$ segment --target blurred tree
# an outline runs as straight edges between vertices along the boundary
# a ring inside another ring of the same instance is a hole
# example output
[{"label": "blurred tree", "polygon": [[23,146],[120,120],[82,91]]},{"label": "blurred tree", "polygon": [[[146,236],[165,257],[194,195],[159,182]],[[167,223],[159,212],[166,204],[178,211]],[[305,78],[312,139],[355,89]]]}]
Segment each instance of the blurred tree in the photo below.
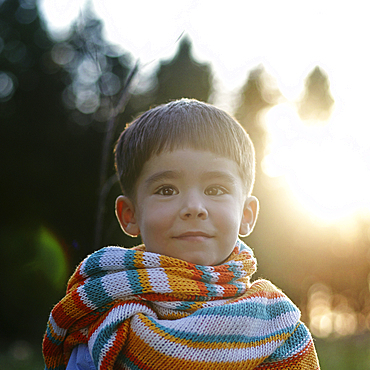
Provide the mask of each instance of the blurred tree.
[{"label": "blurred tree", "polygon": [[102,21],[97,18],[88,6],[80,18],[74,25],[70,35],[66,40],[55,45],[52,52],[53,61],[63,67],[68,73],[65,79],[67,85],[63,93],[63,101],[70,113],[71,119],[81,126],[91,125],[100,132],[106,132],[107,122],[118,100],[121,89],[132,66],[131,56],[116,46],[107,44],[102,35],[103,26]]},{"label": "blurred tree", "polygon": [[[113,141],[118,135],[117,126],[121,132],[127,121],[131,120],[134,111],[129,103],[123,113],[118,116],[115,112],[127,77],[133,66],[130,55],[116,46],[107,44],[102,35],[103,25],[88,6],[83,14],[73,27],[70,36],[65,40],[55,45],[52,51],[53,60],[67,73],[64,79],[66,86],[63,92],[63,103],[67,109],[69,118],[85,134],[90,131],[101,140],[104,138],[104,149],[102,142],[100,148],[94,146],[94,159],[88,162],[95,179],[90,183],[95,192],[94,197],[90,198],[91,204],[95,206],[95,212],[88,215],[90,219],[96,216],[97,220],[93,230],[87,231],[91,238],[95,233],[94,241],[85,252],[90,252],[103,244],[112,243],[112,231],[119,229],[117,222],[114,216],[114,196],[119,190],[114,174],[113,157]],[[123,237],[130,245],[131,239]],[[113,195],[109,193],[114,189]],[[99,204],[96,200],[99,196]],[[112,176],[111,180],[105,182]]]},{"label": "blurred tree", "polygon": [[[0,248],[2,267],[0,272],[2,304],[0,310],[0,336],[4,339],[25,338],[40,339],[44,327],[50,300],[54,300],[61,292],[61,285],[55,285],[43,266],[38,263],[42,253],[39,248],[39,230],[42,223],[53,225],[48,216],[53,213],[57,219],[58,211],[54,208],[60,187],[59,181],[66,174],[60,163],[58,152],[66,139],[62,129],[65,117],[60,98],[63,87],[59,67],[51,60],[51,51],[53,43],[49,38],[39,18],[35,1],[6,0],[0,4],[0,147],[1,153],[0,170],[2,177],[0,184],[1,201]],[[44,251],[55,246],[53,238],[46,238]],[[58,243],[58,247],[64,253],[63,249]],[[50,266],[56,261],[50,260]]]},{"label": "blurred tree", "polygon": [[333,108],[334,100],[331,94],[329,80],[327,75],[320,67],[316,66],[312,72],[308,76],[306,80],[304,94],[298,105],[298,112],[302,120],[319,121],[324,121],[329,119]]},{"label": "blurred tree", "polygon": [[191,51],[192,48],[191,41],[186,37],[181,40],[177,53],[171,61],[165,61],[161,62],[156,73],[156,85],[154,93],[154,100],[155,104],[160,104],[168,102],[170,100],[179,99],[184,97],[189,98],[193,98],[207,102],[212,92],[212,86],[211,79],[212,77],[210,64],[203,64],[196,62],[192,56]]},{"label": "blurred tree", "polygon": [[[251,71],[244,86],[241,91],[239,101],[238,107],[235,113],[235,116],[249,134],[254,144],[256,152],[257,176],[262,175],[261,166],[264,154],[266,143],[266,131],[263,122],[262,114],[278,103],[281,97],[281,93],[276,86],[275,82],[271,76],[267,74],[262,64]],[[258,183],[259,179],[256,179],[256,187],[259,187]]]},{"label": "blurred tree", "polygon": [[6,283],[1,285],[2,302],[7,302],[0,310],[0,337],[9,340],[17,338],[41,339],[50,308],[63,293],[67,277],[78,261],[88,253],[92,251],[98,194],[102,143],[110,107],[115,104],[124,79],[129,69],[125,54],[106,44],[101,35],[101,23],[91,17],[75,28],[68,39],[58,43],[50,39],[37,10],[36,0],[5,0],[0,3],[0,139],[2,159],[0,163],[2,178],[0,185],[1,196],[0,257],[4,263],[0,272],[0,279]]}]

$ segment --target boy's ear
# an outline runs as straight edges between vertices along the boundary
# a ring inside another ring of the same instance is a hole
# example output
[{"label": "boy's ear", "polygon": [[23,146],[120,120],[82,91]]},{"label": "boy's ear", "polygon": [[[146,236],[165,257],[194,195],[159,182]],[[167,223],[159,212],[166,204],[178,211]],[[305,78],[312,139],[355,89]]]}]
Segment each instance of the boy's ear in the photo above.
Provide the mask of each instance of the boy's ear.
[{"label": "boy's ear", "polygon": [[252,232],[256,222],[258,214],[259,208],[259,203],[257,198],[253,196],[251,196],[246,199],[244,204],[243,213],[240,225],[239,234],[241,236],[247,236]]},{"label": "boy's ear", "polygon": [[126,196],[119,196],[116,200],[115,212],[118,220],[123,231],[128,235],[134,237],[138,236],[140,234],[140,230],[135,216],[135,208],[133,202]]}]

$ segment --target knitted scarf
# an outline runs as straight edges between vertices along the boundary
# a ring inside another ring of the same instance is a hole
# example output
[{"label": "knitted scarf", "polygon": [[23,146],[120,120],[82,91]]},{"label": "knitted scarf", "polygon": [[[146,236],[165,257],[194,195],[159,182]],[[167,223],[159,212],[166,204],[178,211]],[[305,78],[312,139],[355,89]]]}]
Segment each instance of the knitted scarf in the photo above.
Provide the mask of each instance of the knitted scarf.
[{"label": "knitted scarf", "polygon": [[43,350],[46,369],[64,370],[74,346],[85,342],[98,370],[118,369],[248,369],[319,369],[318,362],[310,333],[300,321],[300,312],[286,296],[268,281],[259,280],[251,284],[250,277],[256,270],[256,261],[250,248],[239,239],[230,257],[223,264],[216,266],[199,266],[177,259],[145,251],[144,245],[129,249],[118,247],[106,247],[87,257],[78,267],[69,281],[66,296],[52,309],[43,343]]}]

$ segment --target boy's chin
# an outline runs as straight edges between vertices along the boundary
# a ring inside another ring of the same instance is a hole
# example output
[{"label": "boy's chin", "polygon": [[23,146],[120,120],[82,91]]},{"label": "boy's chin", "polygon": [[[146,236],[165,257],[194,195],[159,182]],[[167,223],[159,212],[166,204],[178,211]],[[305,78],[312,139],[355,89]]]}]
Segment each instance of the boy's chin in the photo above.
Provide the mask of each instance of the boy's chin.
[{"label": "boy's chin", "polygon": [[196,254],[185,256],[184,255],[182,259],[189,263],[196,264],[194,265],[209,266],[215,266],[220,264],[226,260],[228,258],[223,258],[221,259],[214,256],[210,256],[209,254],[205,253],[201,254]]}]

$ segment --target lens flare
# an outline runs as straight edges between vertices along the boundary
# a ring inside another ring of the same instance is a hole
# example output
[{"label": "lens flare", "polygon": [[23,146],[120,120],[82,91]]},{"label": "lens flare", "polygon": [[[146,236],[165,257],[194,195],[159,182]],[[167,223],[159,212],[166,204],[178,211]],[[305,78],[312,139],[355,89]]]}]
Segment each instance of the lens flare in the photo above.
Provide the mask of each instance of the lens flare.
[{"label": "lens flare", "polygon": [[332,119],[325,124],[317,125],[308,125],[301,121],[293,104],[282,104],[268,111],[266,118],[266,126],[269,136],[268,152],[263,161],[263,169],[266,174],[272,177],[280,176],[284,178],[294,197],[313,215],[324,220],[337,220],[354,214],[360,210],[368,212],[370,208],[370,194],[368,190],[368,180],[370,176],[370,164],[368,158],[369,144],[363,142],[362,134],[358,137],[355,130],[351,132],[344,128],[344,123],[340,121],[338,115],[333,115]]},{"label": "lens flare", "polygon": [[36,239],[37,252],[35,260],[33,264],[35,268],[41,270],[45,276],[57,290],[63,288],[68,277],[68,262],[62,245],[55,235],[49,230],[46,227],[42,226],[39,231],[38,235]]}]

